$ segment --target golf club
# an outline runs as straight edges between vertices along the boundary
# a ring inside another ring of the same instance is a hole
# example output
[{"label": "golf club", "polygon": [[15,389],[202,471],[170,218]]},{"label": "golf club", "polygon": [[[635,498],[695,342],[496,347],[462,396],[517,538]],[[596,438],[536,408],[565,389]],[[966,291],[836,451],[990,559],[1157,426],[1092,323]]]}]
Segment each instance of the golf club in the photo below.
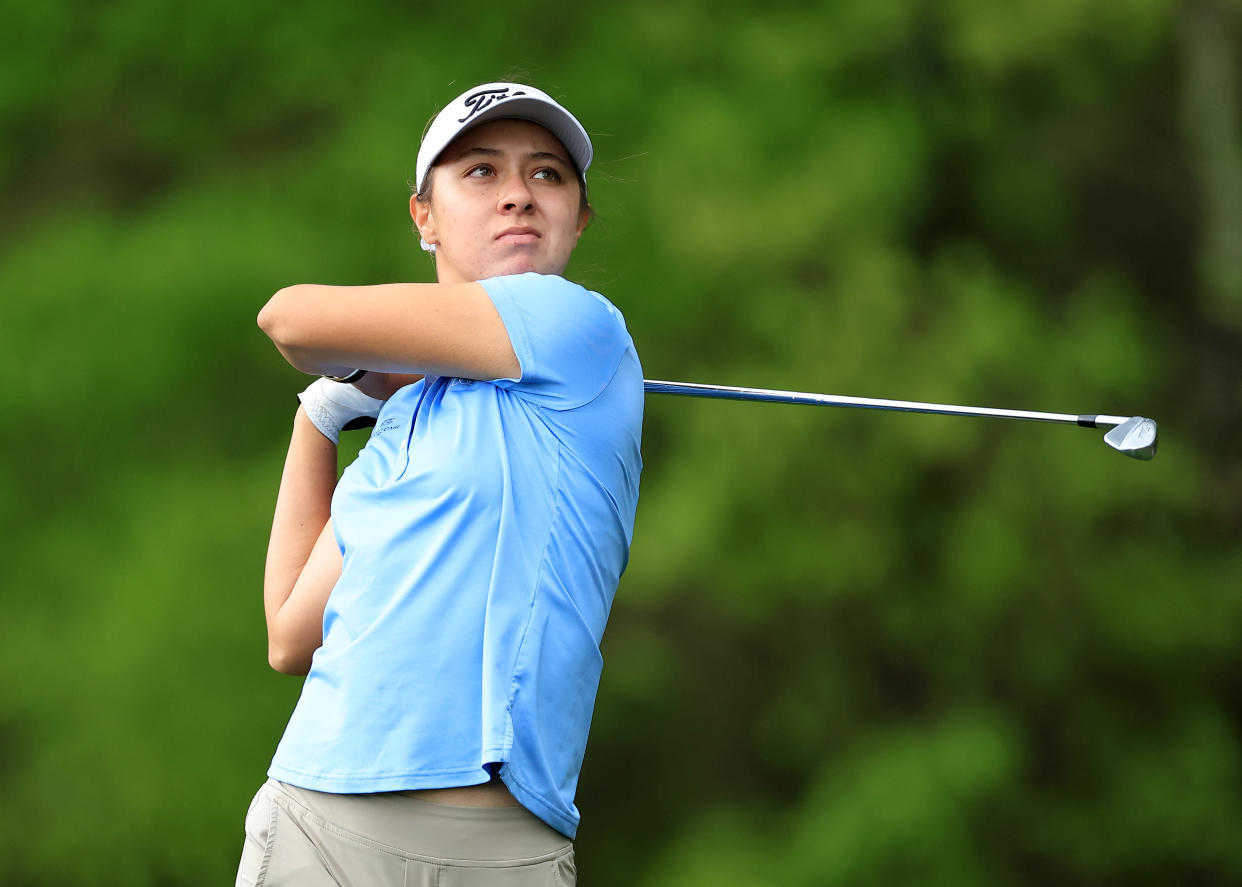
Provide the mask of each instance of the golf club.
[{"label": "golf club", "polygon": [[1109,428],[1103,439],[1112,448],[1135,459],[1150,460],[1156,454],[1158,430],[1156,421],[1141,416],[1127,417],[1104,415],[1075,415],[882,399],[653,380],[645,380],[645,390],[650,393],[671,394],[709,398],[846,407],[946,415],[1005,418],[1066,424],[1095,428]]}]

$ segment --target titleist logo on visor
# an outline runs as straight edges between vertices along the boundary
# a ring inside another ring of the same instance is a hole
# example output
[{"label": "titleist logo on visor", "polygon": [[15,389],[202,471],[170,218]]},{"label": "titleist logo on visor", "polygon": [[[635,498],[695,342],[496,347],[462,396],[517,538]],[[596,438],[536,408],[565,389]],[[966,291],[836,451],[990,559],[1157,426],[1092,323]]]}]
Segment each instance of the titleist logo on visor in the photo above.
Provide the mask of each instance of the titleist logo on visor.
[{"label": "titleist logo on visor", "polygon": [[458,120],[459,123],[464,123],[470,119],[476,114],[497,102],[513,97],[527,94],[520,90],[511,92],[508,87],[498,89],[482,90],[472,94],[464,99],[465,106],[470,109],[466,116]]}]

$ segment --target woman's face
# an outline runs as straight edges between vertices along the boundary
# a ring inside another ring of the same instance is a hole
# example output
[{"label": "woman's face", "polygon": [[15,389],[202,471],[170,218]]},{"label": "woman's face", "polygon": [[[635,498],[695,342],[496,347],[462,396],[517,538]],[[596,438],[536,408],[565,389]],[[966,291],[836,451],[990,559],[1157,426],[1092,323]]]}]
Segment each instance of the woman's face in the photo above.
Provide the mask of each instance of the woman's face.
[{"label": "woman's face", "polygon": [[429,204],[410,199],[411,214],[424,241],[436,246],[437,279],[443,283],[469,282],[501,275],[531,271],[561,275],[590,215],[581,209],[579,184],[567,151],[556,138],[540,126],[529,121],[504,119],[483,124],[463,133],[443,151],[431,172],[433,188]]}]

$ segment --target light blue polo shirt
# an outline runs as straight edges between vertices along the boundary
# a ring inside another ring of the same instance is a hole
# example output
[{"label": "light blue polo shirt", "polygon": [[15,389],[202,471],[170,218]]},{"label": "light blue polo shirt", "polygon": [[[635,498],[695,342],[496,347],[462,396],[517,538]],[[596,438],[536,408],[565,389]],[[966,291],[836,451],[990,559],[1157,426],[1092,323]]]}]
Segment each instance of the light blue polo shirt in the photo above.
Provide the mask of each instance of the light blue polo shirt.
[{"label": "light blue polo shirt", "polygon": [[492,763],[517,800],[558,831],[572,838],[580,821],[574,798],[600,675],[600,641],[631,541],[639,487],[643,383],[640,363],[620,312],[601,296],[559,277],[524,274],[482,281],[504,323],[521,366],[520,379],[490,382],[432,376],[400,390],[384,405],[367,445],[339,480],[331,511],[344,568],[325,608],[323,645],[315,653],[302,693],[269,770],[270,777],[305,788],[337,794],[467,786],[487,781]]}]

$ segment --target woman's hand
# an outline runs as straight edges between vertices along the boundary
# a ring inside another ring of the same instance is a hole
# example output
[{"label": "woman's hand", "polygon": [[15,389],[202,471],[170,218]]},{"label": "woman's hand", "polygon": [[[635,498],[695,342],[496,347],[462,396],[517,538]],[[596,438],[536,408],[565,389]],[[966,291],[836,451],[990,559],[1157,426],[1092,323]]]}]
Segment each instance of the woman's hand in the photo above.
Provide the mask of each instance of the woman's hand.
[{"label": "woman's hand", "polygon": [[356,388],[365,394],[378,399],[386,400],[401,388],[414,383],[423,378],[423,374],[412,374],[373,372],[369,372],[360,379],[353,383]]}]

